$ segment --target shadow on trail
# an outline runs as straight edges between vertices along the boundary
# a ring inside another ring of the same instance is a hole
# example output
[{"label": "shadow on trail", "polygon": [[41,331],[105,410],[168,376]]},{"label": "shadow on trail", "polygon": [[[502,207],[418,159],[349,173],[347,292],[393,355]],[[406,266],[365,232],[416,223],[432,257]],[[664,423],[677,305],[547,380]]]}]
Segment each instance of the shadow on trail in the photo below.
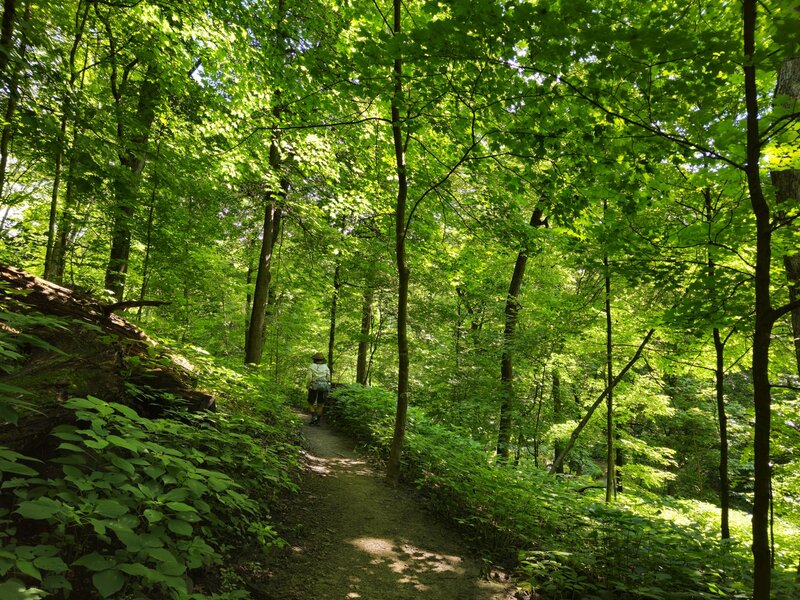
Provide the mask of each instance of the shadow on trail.
[{"label": "shadow on trail", "polygon": [[482,562],[469,555],[457,534],[437,521],[427,510],[422,500],[404,490],[391,488],[384,483],[383,476],[355,454],[350,440],[324,427],[305,427],[308,450],[304,460],[305,468],[300,492],[294,504],[283,518],[279,529],[290,545],[271,566],[271,576],[260,589],[263,594],[256,598],[276,600],[400,600],[422,598],[433,600],[503,600],[514,597],[504,585],[481,578]]}]

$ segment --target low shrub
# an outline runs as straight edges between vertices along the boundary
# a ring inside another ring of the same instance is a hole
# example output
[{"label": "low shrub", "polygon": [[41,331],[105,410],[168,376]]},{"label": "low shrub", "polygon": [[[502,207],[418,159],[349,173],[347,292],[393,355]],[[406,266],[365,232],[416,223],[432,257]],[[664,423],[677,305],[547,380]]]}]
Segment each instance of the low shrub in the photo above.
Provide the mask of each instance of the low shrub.
[{"label": "low shrub", "polygon": [[[737,542],[722,543],[701,524],[680,525],[655,515],[662,510],[652,506],[653,498],[645,510],[638,511],[635,498],[608,507],[603,500],[581,492],[592,482],[558,479],[534,468],[500,466],[464,433],[430,421],[422,411],[412,406],[409,410],[403,458],[403,476],[435,500],[430,504],[462,526],[494,560],[506,560],[513,555],[526,586],[548,598],[689,600],[749,597],[750,569],[749,549]],[[395,407],[394,397],[383,390],[350,385],[335,392],[335,403],[330,413],[333,423],[348,430],[378,457],[387,457],[391,441]],[[799,590],[788,570],[776,573],[776,598],[795,597]]]}]

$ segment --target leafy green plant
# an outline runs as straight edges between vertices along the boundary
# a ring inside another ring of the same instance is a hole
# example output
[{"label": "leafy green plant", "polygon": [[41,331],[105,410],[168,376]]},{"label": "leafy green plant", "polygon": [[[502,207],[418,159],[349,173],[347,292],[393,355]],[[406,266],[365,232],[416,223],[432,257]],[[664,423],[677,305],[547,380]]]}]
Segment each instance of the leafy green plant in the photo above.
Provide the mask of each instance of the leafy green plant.
[{"label": "leafy green plant", "polygon": [[[3,490],[14,495],[12,505],[1,513],[6,532],[0,556],[0,574],[11,581],[6,591],[35,597],[40,589],[47,593],[75,590],[107,597],[129,594],[150,596],[154,593],[179,598],[206,598],[203,594],[191,593],[193,573],[217,563],[235,546],[238,553],[245,544],[261,551],[282,542],[270,525],[266,502],[281,490],[291,488],[289,459],[277,456],[243,431],[256,432],[260,428],[253,420],[213,414],[186,416],[183,422],[170,419],[147,420],[128,407],[91,397],[70,399],[65,405],[75,413],[76,424],[57,426],[51,434],[58,440],[55,458],[35,469],[24,463],[25,457],[7,450],[0,452],[0,471]],[[243,597],[240,590],[231,597]]]},{"label": "leafy green plant", "polygon": [[[433,422],[420,409],[410,407],[404,456],[404,476],[434,500],[431,504],[458,524],[496,560],[508,560],[510,552],[517,552],[518,569],[528,588],[551,598],[680,600],[748,597],[750,584],[749,548],[739,542],[720,543],[708,523],[671,520],[675,510],[670,500],[651,495],[638,503],[635,498],[612,507],[586,493],[587,480],[559,480],[537,469],[501,468],[493,464],[482,447],[462,432]],[[337,425],[351,431],[379,456],[384,456],[390,446],[393,409],[392,395],[379,389],[350,386],[337,390],[335,404],[330,414]],[[776,575],[775,592],[789,598],[798,591],[788,569]]]}]

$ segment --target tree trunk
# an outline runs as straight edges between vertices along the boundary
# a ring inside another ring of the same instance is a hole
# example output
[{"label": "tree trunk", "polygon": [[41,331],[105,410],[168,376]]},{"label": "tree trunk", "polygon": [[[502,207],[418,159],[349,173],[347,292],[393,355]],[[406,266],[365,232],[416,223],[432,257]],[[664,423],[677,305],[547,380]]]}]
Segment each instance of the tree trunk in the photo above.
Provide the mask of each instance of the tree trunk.
[{"label": "tree trunk", "polygon": [[550,475],[556,473],[562,465],[565,458],[574,445],[582,430],[588,423],[595,411],[606,397],[610,390],[614,388],[624,376],[627,372],[638,360],[648,342],[654,333],[655,329],[650,329],[636,351],[634,355],[616,377],[612,381],[610,385],[605,389],[588,410],[586,414],[576,427],[563,449],[549,470]]},{"label": "tree trunk", "polygon": [[[263,351],[263,331],[265,323],[266,308],[270,284],[274,234],[274,222],[277,210],[274,191],[269,190],[266,194],[264,212],[263,234],[255,285],[245,351],[245,364],[260,364]],[[270,148],[270,166],[276,171],[280,165],[280,159],[277,139],[273,138]]]},{"label": "tree trunk", "polygon": [[[54,170],[49,221],[44,270],[44,277],[60,283],[63,272],[63,264],[60,269],[56,262],[57,230],[56,225],[58,218],[58,205],[67,132],[72,103],[72,96],[77,78],[78,72],[75,67],[76,55],[82,39],[84,29],[91,3],[87,1],[85,5],[79,0],[75,21],[77,25],[68,61],[70,73],[67,89],[62,103],[60,124],[54,164]],[[63,252],[59,252],[58,256],[63,257]],[[71,149],[74,153],[74,143]]]},{"label": "tree trunk", "polygon": [[373,291],[371,285],[369,281],[363,295],[361,327],[358,348],[356,375],[356,382],[362,385],[367,385],[368,363],[369,337],[371,329],[372,319],[372,309]]},{"label": "tree trunk", "polygon": [[161,87],[158,81],[158,66],[153,62],[148,64],[139,87],[135,114],[127,116],[123,108],[123,91],[129,86],[127,68],[120,81],[117,62],[117,47],[110,23],[106,20],[105,25],[110,47],[111,71],[110,84],[115,106],[117,129],[118,158],[122,169],[114,180],[115,204],[113,217],[111,246],[105,276],[105,287],[119,300],[123,299],[131,246],[132,228],[141,176],[144,170],[151,129],[161,94]]},{"label": "tree trunk", "polygon": [[[795,107],[800,101],[800,57],[794,57],[785,60],[778,74],[777,83],[775,93],[776,98],[785,96],[789,98],[789,103]],[[797,202],[800,198],[800,169],[788,169],[784,170],[773,170],[770,175],[776,194],[776,201],[779,205],[787,201]],[[800,298],[800,254],[796,253],[782,257],[789,284],[790,303],[797,302]],[[791,313],[791,321],[797,371],[800,376],[800,308],[795,308]]]},{"label": "tree trunk", "polygon": [[[720,448],[719,474],[720,480],[720,530],[722,539],[730,539],[729,520],[730,484],[728,469],[728,450],[727,419],[724,392],[724,352],[727,339],[723,340],[719,328],[714,327],[712,332],[715,351],[715,388],[717,412],[719,426]],[[708,287],[714,297],[714,310],[721,310],[717,301],[717,288],[715,280],[715,273],[716,267],[712,252],[713,248],[712,242],[711,227],[714,217],[710,191],[707,187],[704,193],[706,221],[709,229],[708,240]]]},{"label": "tree trunk", "polygon": [[330,322],[328,348],[328,364],[332,378],[334,370],[334,355],[338,296],[341,285],[340,280],[340,264],[337,263],[334,271],[333,288],[331,299]]},{"label": "tree trunk", "polygon": [[[386,479],[392,485],[398,485],[400,473],[400,462],[403,446],[408,404],[409,354],[407,331],[408,292],[410,273],[406,258],[406,208],[408,192],[408,185],[400,108],[403,92],[403,64],[399,49],[393,65],[394,92],[391,106],[392,128],[396,167],[398,178],[395,217],[396,264],[398,272],[397,338],[398,360],[398,374],[397,403],[393,437],[387,467]],[[393,0],[393,32],[396,38],[401,30],[402,0]]]},{"label": "tree trunk", "polygon": [[[611,388],[611,382],[613,378],[613,329],[611,309],[611,283],[608,252],[606,250],[603,257],[605,292],[606,340],[606,385],[608,392],[606,401],[607,405],[607,465],[605,502],[609,504],[615,495],[615,475],[616,467],[613,401],[613,388]],[[607,199],[603,200],[603,222],[606,223]]]},{"label": "tree trunk", "polygon": [[[21,34],[19,44],[19,53],[18,60],[14,61],[11,71],[6,83],[8,91],[8,95],[4,117],[2,132],[0,136],[0,202],[2,202],[6,181],[6,177],[9,154],[9,147],[13,126],[13,120],[19,96],[18,86],[21,67],[24,63],[27,46],[27,39]],[[6,62],[3,66],[3,70],[7,69],[10,55],[13,50],[13,34],[15,15],[15,3],[7,0],[4,4],[5,8],[10,11],[8,15],[4,13],[3,18],[2,43],[0,47],[0,53],[5,55]],[[23,29],[27,29],[27,24],[30,20],[31,9],[30,4],[26,4],[25,9]]]},{"label": "tree trunk", "polygon": [[743,21],[745,95],[746,113],[746,159],[745,170],[752,211],[756,221],[755,316],[752,355],[752,369],[755,415],[754,438],[754,475],[752,533],[752,550],[754,561],[753,600],[769,600],[771,587],[771,561],[769,535],[770,434],[771,428],[771,392],[769,378],[769,354],[772,328],[775,318],[771,304],[770,286],[771,244],[771,218],[770,209],[763,192],[759,166],[761,151],[759,135],[758,94],[755,61],[756,0],[744,0]]},{"label": "tree trunk", "polygon": [[6,70],[13,54],[13,43],[14,31],[16,23],[16,0],[3,0],[3,12],[2,23],[0,30],[0,82],[6,82]]},{"label": "tree trunk", "polygon": [[[553,419],[555,423],[560,423],[563,417],[562,409],[561,386],[560,374],[557,370],[553,370],[552,375],[552,391],[553,413]],[[554,439],[554,464],[556,459],[563,450],[563,444],[559,439]],[[564,471],[562,462],[555,471],[555,473],[563,473]]]},{"label": "tree trunk", "polygon": [[[523,249],[518,254],[508,291],[505,310],[505,323],[503,341],[503,350],[501,358],[501,392],[502,396],[500,409],[498,439],[496,451],[499,461],[503,463],[507,462],[509,456],[512,427],[512,420],[514,393],[513,388],[513,346],[520,307],[518,298],[525,272],[528,255],[527,250]],[[537,208],[533,212],[529,225],[533,227],[539,227],[545,224],[541,210]]]}]

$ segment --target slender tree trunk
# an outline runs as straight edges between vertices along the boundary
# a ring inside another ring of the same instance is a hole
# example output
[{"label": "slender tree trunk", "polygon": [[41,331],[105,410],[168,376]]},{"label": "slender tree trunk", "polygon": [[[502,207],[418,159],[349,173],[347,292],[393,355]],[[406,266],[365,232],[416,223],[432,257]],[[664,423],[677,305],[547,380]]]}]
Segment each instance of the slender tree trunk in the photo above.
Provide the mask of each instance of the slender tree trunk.
[{"label": "slender tree trunk", "polygon": [[67,89],[62,102],[61,117],[54,164],[54,173],[51,199],[44,271],[44,278],[60,282],[60,278],[57,279],[59,270],[54,259],[56,251],[57,240],[56,236],[57,230],[56,225],[58,218],[58,203],[67,134],[67,127],[69,122],[72,102],[72,97],[78,73],[75,67],[76,55],[82,39],[84,29],[91,3],[84,4],[79,0],[75,19],[76,29],[68,61],[70,73]]},{"label": "slender tree trunk", "polygon": [[[611,382],[613,378],[613,328],[611,308],[611,282],[608,252],[606,250],[603,257],[605,292],[606,339],[606,386],[609,390],[606,398],[607,408],[607,460],[606,503],[610,503],[615,495],[615,474],[616,468],[614,418],[613,403],[613,388],[611,388]],[[606,221],[605,217],[607,210],[607,200],[604,198],[603,205],[604,224]]]},{"label": "slender tree trunk", "polygon": [[[150,257],[152,245],[152,234],[154,218],[154,213],[159,182],[158,174],[156,172],[153,179],[153,184],[148,211],[146,231],[146,236],[145,253],[142,268],[142,282],[140,292],[140,301],[144,301],[146,296],[148,281],[150,273]],[[143,305],[139,305],[137,315],[137,321],[141,321],[143,308]],[[160,152],[160,143],[157,152],[157,159]]]},{"label": "slender tree trunk", "polygon": [[252,311],[252,291],[253,275],[256,269],[254,265],[253,256],[256,243],[256,237],[254,237],[249,240],[247,253],[248,261],[248,265],[246,273],[245,322],[245,329],[244,348],[247,349],[247,343],[250,327],[250,319]]},{"label": "slender tree trunk", "polygon": [[[387,467],[386,479],[392,485],[398,485],[400,473],[400,462],[404,438],[408,405],[409,363],[409,355],[407,325],[410,270],[406,260],[406,208],[408,192],[408,184],[405,160],[405,149],[400,112],[400,105],[403,95],[403,63],[399,49],[393,65],[394,93],[391,106],[392,130],[398,181],[397,188],[395,218],[396,264],[398,272],[397,339],[398,359],[398,380],[396,413],[393,436]],[[393,32],[396,38],[401,31],[402,0],[393,0]]]},{"label": "slender tree trunk", "polygon": [[[720,457],[719,466],[720,488],[720,530],[722,539],[730,539],[729,520],[730,484],[728,470],[728,450],[727,419],[724,392],[724,352],[727,339],[723,340],[719,328],[714,327],[712,332],[715,351],[715,390],[720,442]],[[706,221],[708,229],[708,285],[715,300],[714,305],[715,309],[722,310],[717,305],[717,288],[715,278],[716,265],[713,258],[712,231],[712,225],[714,217],[710,189],[705,189],[704,194]]]},{"label": "slender tree trunk", "polygon": [[550,474],[556,473],[563,463],[565,458],[574,445],[582,430],[588,423],[595,411],[600,405],[606,397],[610,390],[614,388],[629,370],[639,359],[645,347],[654,333],[655,329],[650,329],[636,351],[634,355],[625,366],[600,395],[589,409],[586,414],[573,431],[569,439],[549,470]]},{"label": "slender tree trunk", "polygon": [[[793,57],[785,60],[778,74],[777,83],[775,91],[776,101],[781,97],[789,97],[789,105],[795,106],[800,105],[800,57]],[[773,170],[770,175],[776,194],[776,200],[779,205],[787,201],[797,201],[800,197],[800,169],[787,169],[783,170]],[[800,253],[783,256],[784,265],[789,284],[790,302],[795,303],[800,299]],[[795,353],[795,358],[798,375],[800,375],[800,308],[795,308],[791,313],[791,322]]]},{"label": "slender tree trunk", "polygon": [[333,288],[331,299],[330,322],[328,348],[328,364],[332,377],[334,370],[334,356],[337,312],[338,296],[341,285],[340,280],[340,264],[337,263],[334,271]]},{"label": "slender tree trunk", "polygon": [[[262,241],[254,291],[245,352],[245,364],[260,364],[263,351],[263,333],[265,322],[266,308],[270,284],[274,234],[274,221],[277,208],[274,194],[271,190],[266,193],[264,212],[264,217]],[[280,165],[279,151],[277,139],[273,138],[270,148],[270,164],[272,168],[277,170]]]},{"label": "slender tree trunk", "polygon": [[[560,423],[563,417],[562,406],[560,373],[555,368],[552,372],[552,391],[553,413],[553,418],[555,423]],[[557,439],[554,442],[554,450],[553,463],[563,450],[563,443]],[[556,473],[564,473],[563,461],[554,472]]]},{"label": "slender tree trunk", "polygon": [[771,304],[770,286],[771,244],[771,218],[770,209],[763,192],[759,165],[761,154],[761,143],[759,137],[758,93],[755,60],[756,0],[744,0],[743,13],[744,67],[747,135],[745,169],[752,210],[756,221],[755,316],[752,356],[752,369],[755,415],[754,438],[754,476],[752,530],[752,550],[754,561],[753,600],[769,600],[771,587],[771,557],[768,532],[769,528],[770,443],[771,421],[771,392],[769,378],[769,356],[772,328],[775,318]]},{"label": "slender tree trunk", "polygon": [[[518,299],[524,277],[528,257],[527,250],[523,249],[517,257],[506,300],[505,315],[505,323],[503,339],[503,350],[501,358],[501,392],[502,396],[500,410],[497,448],[496,453],[500,463],[506,463],[509,456],[512,427],[512,420],[514,393],[513,386],[513,346],[520,307]],[[541,210],[537,208],[533,212],[529,223],[531,227],[539,227],[545,224]]]},{"label": "slender tree trunk", "polygon": [[356,382],[362,385],[367,385],[367,358],[370,343],[369,339],[372,321],[372,312],[373,290],[369,281],[363,295],[361,325],[358,349],[356,375]]}]

